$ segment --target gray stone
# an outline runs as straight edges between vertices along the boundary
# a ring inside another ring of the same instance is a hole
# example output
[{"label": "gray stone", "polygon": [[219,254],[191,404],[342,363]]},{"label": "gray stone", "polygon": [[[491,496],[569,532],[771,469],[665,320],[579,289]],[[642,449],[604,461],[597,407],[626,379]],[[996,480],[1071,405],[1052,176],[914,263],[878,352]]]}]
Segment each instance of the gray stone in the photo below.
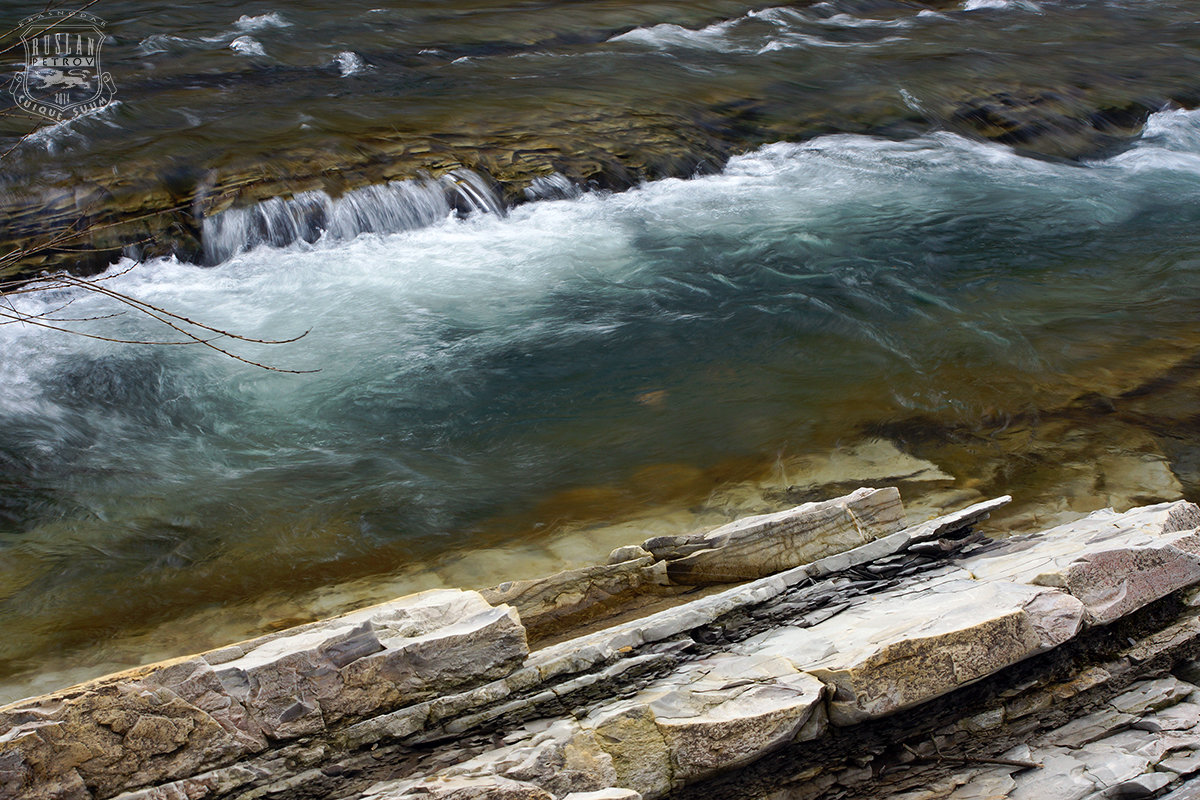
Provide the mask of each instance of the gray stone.
[{"label": "gray stone", "polygon": [[[612,550],[607,561],[608,564],[619,564],[653,556],[650,552],[639,545],[626,545]],[[630,791],[626,790],[613,789],[607,791],[619,792]],[[599,798],[596,800],[607,800],[604,798]]]},{"label": "gray stone", "polygon": [[[1008,796],[1012,800],[1081,800],[1094,792],[1097,788],[1095,781],[1088,773],[1085,765],[1073,752],[1060,748],[1048,748],[1035,754],[1035,759],[1042,764],[1041,768],[1018,773],[1013,776],[1017,786]],[[1029,753],[1010,753],[1003,754],[1005,758],[1030,759]]]},{"label": "gray stone", "polygon": [[653,568],[654,560],[647,552],[641,557],[612,564],[590,566],[558,573],[544,578],[507,582],[481,592],[484,598],[493,605],[507,604],[517,609],[523,624],[538,635],[547,635],[561,631],[603,615],[621,606],[660,583],[659,572]]},{"label": "gray stone", "polygon": [[861,489],[844,497],[818,503],[807,503],[785,511],[747,518],[692,537],[671,537],[647,540],[643,546],[658,558],[668,559],[667,572],[672,582],[683,584],[733,582],[754,579],[814,561],[825,556],[846,550],[900,530],[903,526],[904,511],[896,488]]},{"label": "gray stone", "polygon": [[1070,722],[1053,732],[1053,743],[1067,747],[1076,748],[1103,738],[1113,732],[1129,725],[1138,719],[1137,715],[1119,711],[1109,705],[1098,711]]},{"label": "gray stone", "polygon": [[999,497],[979,502],[949,514],[936,517],[926,522],[906,528],[904,532],[908,535],[911,542],[922,542],[940,538],[963,530],[987,518],[992,513],[1012,503],[1012,496],[1004,495]]},{"label": "gray stone", "polygon": [[[574,720],[565,720],[551,724],[547,730],[532,737],[529,741],[495,753],[495,758],[487,757],[478,765],[502,773],[503,777],[537,785],[558,796],[599,791],[612,787],[620,780],[612,757],[600,744],[594,731],[584,729]],[[488,765],[488,760],[494,760],[494,764]]]},{"label": "gray stone", "polygon": [[1132,780],[1146,771],[1152,763],[1152,759],[1129,752],[1123,748],[1092,745],[1077,751],[1076,758],[1085,764],[1086,773],[1095,783],[1099,789],[1107,789]]},{"label": "gray stone", "polygon": [[571,793],[562,798],[562,800],[641,800],[641,794],[630,789],[612,787],[610,788],[588,792],[577,792]]},{"label": "gray stone", "polygon": [[1005,717],[1003,707],[991,709],[975,715],[963,721],[963,726],[966,730],[976,733],[998,729],[1003,724]]},{"label": "gray stone", "polygon": [[[781,655],[834,687],[829,716],[834,724],[845,725],[892,713],[932,699],[1072,638],[1082,624],[1083,606],[1078,600],[1055,590],[1001,583],[983,584],[967,580],[950,580],[877,595],[800,634],[790,633],[769,637],[763,644],[764,651]],[[829,654],[811,661],[811,655],[825,649]],[[807,644],[797,649],[797,640]]]},{"label": "gray stone", "polygon": [[330,620],[318,627],[307,626],[290,635],[244,644],[244,656],[218,665],[216,674],[228,695],[241,701],[269,738],[284,739],[315,733],[346,718],[360,718],[423,700],[439,692],[502,677],[512,671],[528,652],[524,629],[512,608],[490,606],[477,592],[434,589]]},{"label": "gray stone", "polygon": [[977,503],[950,514],[938,517],[882,537],[842,552],[826,556],[808,565],[809,573],[815,578],[823,577],[874,561],[902,551],[912,544],[940,538],[960,531],[986,518],[993,512],[1011,502],[1011,496],[1004,496]]},{"label": "gray stone", "polygon": [[261,772],[239,765],[234,765],[144,789],[122,794],[116,800],[190,800],[229,793],[261,776]]},{"label": "gray stone", "polygon": [[[1155,724],[1159,730],[1172,731],[1190,730],[1200,724],[1200,703],[1188,701],[1178,703],[1148,716],[1144,718]],[[1195,692],[1188,697],[1195,697]]]},{"label": "gray stone", "polygon": [[674,776],[670,749],[648,705],[641,702],[619,704],[595,712],[583,723],[594,732],[597,742],[611,757],[617,776],[617,785],[635,790],[647,797],[658,797],[668,792],[672,787]]},{"label": "gray stone", "polygon": [[1081,520],[1058,527],[1032,538],[1022,537],[1007,541],[1000,549],[965,559],[961,565],[979,580],[1006,580],[1063,588],[1086,604],[1089,622],[1106,624],[1184,587],[1200,582],[1200,539],[1193,527],[1180,528],[1200,521],[1200,509],[1188,502],[1177,501],[1118,514],[1109,510],[1094,513]]},{"label": "gray stone", "polygon": [[1185,776],[1189,776],[1200,771],[1200,750],[1182,750],[1165,758],[1157,764],[1157,768],[1167,770]]},{"label": "gray stone", "polygon": [[660,697],[650,703],[656,722],[669,749],[676,781],[690,782],[718,771],[750,763],[777,748],[801,738],[816,738],[824,729],[824,711],[821,702],[825,686],[814,677],[801,673],[777,677],[767,682],[731,686],[737,681],[729,681],[707,693],[692,687]]},{"label": "gray stone", "polygon": [[1200,800],[1200,779],[1192,779],[1165,795],[1163,795],[1157,800]]},{"label": "gray stone", "polygon": [[1151,797],[1171,783],[1176,777],[1172,775],[1160,772],[1148,772],[1108,786],[1103,790],[1089,796],[1086,800],[1132,800]]},{"label": "gray stone", "polygon": [[1011,775],[1012,768],[991,770],[982,774],[972,776],[965,784],[955,789],[947,796],[947,800],[1005,800],[1017,786],[1016,782]]},{"label": "gray stone", "polygon": [[675,607],[538,650],[529,657],[526,666],[537,671],[541,680],[549,680],[563,675],[584,672],[598,664],[623,657],[642,645],[665,640],[709,623],[730,612],[769,601],[808,578],[807,567],[803,566],[769,576]]},{"label": "gray stone", "polygon": [[457,776],[453,777],[437,777],[420,780],[402,781],[379,784],[372,787],[362,796],[364,800],[554,800],[554,796],[545,790],[533,785],[494,776],[480,777]]},{"label": "gray stone", "polygon": [[86,785],[105,798],[125,789],[141,787],[201,771],[214,764],[249,753],[244,743],[233,738],[213,717],[166,688],[151,688],[126,675],[126,682],[97,682],[54,696],[4,708],[0,715],[0,763],[10,764],[8,783],[21,786],[29,795],[53,797],[91,797],[82,787]]},{"label": "gray stone", "polygon": [[541,733],[461,763],[440,773],[443,777],[495,775],[539,786],[557,795],[620,786],[652,798],[717,771],[746,764],[787,743],[818,736],[824,730],[823,684],[812,676],[799,672],[786,660],[772,656],[725,654],[685,665],[676,672],[653,683],[630,698],[601,703],[585,719],[558,721]]},{"label": "gray stone", "polygon": [[1166,708],[1179,702],[1195,691],[1196,687],[1171,676],[1157,679],[1142,681],[1134,685],[1127,691],[1109,701],[1110,706],[1120,712],[1129,714],[1142,715],[1149,711],[1155,711]]}]

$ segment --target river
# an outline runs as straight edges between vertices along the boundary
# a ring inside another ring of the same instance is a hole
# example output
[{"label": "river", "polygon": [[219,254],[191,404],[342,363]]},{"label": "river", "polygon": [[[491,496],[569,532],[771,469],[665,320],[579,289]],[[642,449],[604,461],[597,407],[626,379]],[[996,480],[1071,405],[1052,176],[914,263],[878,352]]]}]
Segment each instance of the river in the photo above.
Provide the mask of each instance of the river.
[{"label": "river", "polygon": [[[610,546],[740,513],[721,491],[762,481],[790,460],[877,440],[936,463],[953,486],[1046,498],[1071,488],[1082,511],[1118,494],[1116,468],[1095,479],[1090,466],[1108,457],[1165,466],[1188,497],[1200,482],[1195,400],[1185,365],[1200,341],[1200,113],[1184,109],[1196,82],[1200,27],[1187,3],[967,0],[965,5],[845,0],[784,8],[721,3],[341,3],[334,15],[322,3],[99,3],[118,103],[26,138],[10,118],[1,191],[10,205],[111,179],[140,187],[215,187],[249,173],[292,186],[285,199],[243,198],[200,221],[197,252],[112,260],[104,286],[250,339],[300,339],[274,346],[221,338],[214,343],[275,372],[200,346],[127,345],[19,324],[0,325],[0,692],[7,699],[143,661],[181,654],[404,591],[444,585],[482,586],[602,559]],[[58,308],[73,329],[114,339],[172,339],[170,329],[97,293],[60,289],[11,299],[27,315]],[[362,164],[363,152],[432,171],[428,178],[314,180],[327,163]],[[996,137],[968,117],[990,103],[1034,124]],[[415,144],[432,142],[456,169],[438,172]]]}]

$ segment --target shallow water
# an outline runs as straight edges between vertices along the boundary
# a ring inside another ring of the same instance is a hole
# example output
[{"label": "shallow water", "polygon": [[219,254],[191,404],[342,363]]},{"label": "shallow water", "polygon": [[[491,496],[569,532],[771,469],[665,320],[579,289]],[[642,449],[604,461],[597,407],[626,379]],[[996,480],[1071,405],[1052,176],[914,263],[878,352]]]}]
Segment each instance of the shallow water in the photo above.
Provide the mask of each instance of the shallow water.
[{"label": "shallow water", "polygon": [[[283,346],[219,340],[239,356],[303,374],[272,372],[199,347],[121,345],[20,325],[0,325],[0,700],[147,658],[177,654],[397,591],[447,584],[482,585],[574,565],[654,531],[711,523],[747,509],[713,500],[732,484],[759,481],[778,463],[882,434],[939,462],[959,487],[1048,489],[1067,481],[1055,458],[1010,460],[1012,431],[1058,445],[1060,430],[1029,423],[1087,393],[1117,396],[1194,352],[1200,279],[1200,113],[1165,109],[1127,149],[1074,162],[1038,159],[941,130],[903,139],[843,134],[756,148],[702,178],[659,180],[616,195],[547,181],[538,201],[509,209],[467,172],[452,187],[414,182],[332,198],[318,193],[210,218],[206,226],[213,268],[166,259],[114,266],[106,285],[199,321],[257,339],[304,338]],[[171,6],[179,15],[112,2],[103,11],[142,60],[119,108],[43,133],[5,172],[11,189],[56,167],[85,171],[123,158],[262,159],[333,136],[346,140],[391,118],[430,130],[465,110],[490,125],[542,93],[627,107],[685,108],[701,85],[735,93],[784,68],[792,78],[770,102],[816,112],[891,69],[890,103],[921,105],[922,87],[940,97],[957,79],[950,68],[911,60],[941,47],[947,61],[994,62],[991,78],[1022,69],[1020,36],[1076,36],[1046,57],[1046,71],[1138,64],[1146,81],[1183,80],[1194,25],[1176,3],[973,3],[934,11],[889,4],[747,10],[738,4],[577,4],[557,15],[502,4],[417,5],[402,13],[349,5],[337,22],[307,4]],[[75,329],[118,339],[174,339],[173,332],[102,297],[63,290],[16,300],[33,313],[70,299]],[[1131,422],[1144,436],[1104,440],[1107,455],[1170,458],[1187,490],[1191,434],[1167,435],[1147,414]],[[1073,436],[1108,437],[1114,414],[1072,417]],[[283,98],[240,128],[267,91],[293,85],[300,74],[307,94]],[[679,82],[647,79],[649,64],[669,65]],[[1093,485],[1081,493],[1104,500],[1116,489]],[[637,519],[601,535],[586,526]],[[230,63],[249,58],[234,89]],[[418,50],[453,37],[441,55]],[[1132,70],[1118,93],[1140,86]],[[472,81],[439,77],[472,69]]]}]

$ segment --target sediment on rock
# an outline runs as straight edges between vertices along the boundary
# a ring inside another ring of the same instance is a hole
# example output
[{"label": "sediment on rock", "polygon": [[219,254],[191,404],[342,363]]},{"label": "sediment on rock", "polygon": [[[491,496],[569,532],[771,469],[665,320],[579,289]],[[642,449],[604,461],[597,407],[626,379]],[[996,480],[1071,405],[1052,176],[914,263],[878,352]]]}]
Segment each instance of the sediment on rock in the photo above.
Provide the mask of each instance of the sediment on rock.
[{"label": "sediment on rock", "polygon": [[[875,796],[930,797],[1031,796],[1048,765],[1085,763],[1089,792],[1135,782],[1152,793],[1175,789],[1189,773],[1186,733],[1137,741],[1113,738],[1120,727],[1176,705],[1174,725],[1197,698],[1186,665],[1200,650],[1200,603],[1189,594],[1200,580],[1200,508],[1182,501],[1117,513],[1104,511],[1052,531],[995,542],[972,530],[977,522],[1009,501],[1005,496],[906,529],[895,490],[859,490],[848,496],[641,548],[652,554],[587,570],[567,607],[578,614],[592,596],[599,613],[610,613],[614,594],[588,594],[606,573],[626,592],[628,576],[646,574],[659,585],[672,580],[672,562],[728,547],[729,563],[794,566],[670,608],[530,652],[520,611],[472,592],[432,591],[198,656],[148,667],[0,709],[0,797],[123,798],[127,800],[276,797],[393,800],[426,795],[598,799],[704,794],[729,798]],[[534,610],[562,594],[567,576],[548,583],[503,589]],[[1153,719],[1139,729],[1148,734],[1188,730]],[[1154,750],[1135,775],[1128,752]],[[967,780],[1007,793],[960,793]]]}]

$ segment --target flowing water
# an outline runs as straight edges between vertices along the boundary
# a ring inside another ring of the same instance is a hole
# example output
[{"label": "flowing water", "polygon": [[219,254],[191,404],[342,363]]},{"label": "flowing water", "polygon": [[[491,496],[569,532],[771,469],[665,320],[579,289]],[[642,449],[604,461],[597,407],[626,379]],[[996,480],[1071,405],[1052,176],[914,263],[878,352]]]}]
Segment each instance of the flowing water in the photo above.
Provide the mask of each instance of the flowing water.
[{"label": "flowing water", "polygon": [[[204,266],[171,257],[115,264],[104,285],[193,319],[255,339],[303,338],[286,346],[216,340],[239,356],[294,372],[270,371],[202,347],[127,345],[19,324],[0,325],[0,671],[3,697],[258,632],[326,587],[356,586],[326,611],[399,585],[485,584],[571,564],[537,549],[565,527],[699,508],[722,485],[756,478],[785,456],[822,452],[855,437],[884,435],[931,456],[963,487],[991,475],[1010,421],[1135,386],[1195,352],[1200,291],[1200,112],[1163,108],[1131,142],[1072,161],[1036,157],[929,125],[890,136],[837,133],[763,145],[748,134],[741,153],[691,179],[664,178],[615,194],[546,174],[511,208],[486,177],[464,167],[438,178],[390,181],[338,194],[308,185],[291,196],[218,212],[203,223]],[[42,132],[13,151],[5,191],[27,193],[38,180],[183,161],[276,163],[313,146],[335,159],[360,133],[465,126],[534,130],[549,119],[641,108],[678,115],[738,93],[761,100],[774,117],[868,118],[872,129],[971,84],[1095,81],[1113,96],[1178,94],[1195,73],[1200,27],[1182,2],[968,2],[964,7],[859,2],[751,9],[735,3],[416,3],[399,10],[342,2],[336,19],[313,3],[103,4],[122,68],[120,105]],[[69,327],[111,339],[172,339],[173,331],[98,294],[62,289],[12,299],[23,311],[83,319]],[[1195,407],[1183,399],[1174,430],[1141,421],[1147,438],[1104,442],[1105,451],[1169,458],[1185,490],[1193,486]],[[1008,472],[986,488],[1061,481],[1044,462],[1037,478]],[[1072,435],[1104,436],[1112,416],[1098,411]],[[482,551],[491,562],[470,572],[453,566]]]}]

